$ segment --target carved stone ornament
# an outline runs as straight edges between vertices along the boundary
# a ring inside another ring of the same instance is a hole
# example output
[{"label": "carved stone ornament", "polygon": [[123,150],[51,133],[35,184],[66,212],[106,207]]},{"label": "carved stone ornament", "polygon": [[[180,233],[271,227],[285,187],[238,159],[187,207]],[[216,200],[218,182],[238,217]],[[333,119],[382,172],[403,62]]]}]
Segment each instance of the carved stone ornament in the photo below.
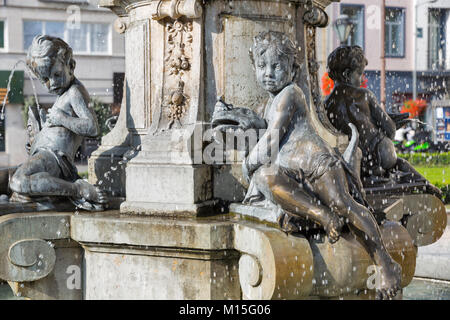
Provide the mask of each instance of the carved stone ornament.
[{"label": "carved stone ornament", "polygon": [[183,16],[194,19],[200,17],[202,13],[202,7],[200,3],[196,0],[173,0],[169,1],[159,0],[156,11],[152,16],[153,19],[158,20],[168,17],[173,19],[177,19]]},{"label": "carved stone ornament", "polygon": [[303,14],[303,20],[305,23],[315,27],[326,27],[328,24],[328,17],[324,10],[321,9],[317,7],[313,6]]},{"label": "carved stone ornament", "polygon": [[46,240],[66,239],[70,238],[70,214],[58,213],[43,213],[36,215],[35,213],[6,215],[0,218],[0,232],[4,237],[5,241],[2,241],[0,248],[0,278],[4,280],[20,282],[29,281],[35,281],[44,278],[51,273],[54,268],[56,260],[55,251],[52,244]]},{"label": "carved stone ornament", "polygon": [[186,21],[178,19],[174,21],[169,19],[166,25],[166,39],[167,47],[164,60],[165,64],[165,82],[167,86],[162,107],[165,111],[167,122],[164,130],[170,129],[175,122],[182,127],[181,120],[186,113],[189,103],[189,97],[185,92],[185,82],[183,79],[186,73],[190,71],[191,67],[192,50],[193,34],[192,36],[193,26],[192,21]]},{"label": "carved stone ornament", "polygon": [[177,20],[167,25],[168,41],[167,39],[168,47],[168,56],[165,58],[166,66],[169,70],[169,75],[177,75],[183,70],[188,70],[190,67],[190,63],[188,58],[185,54],[185,48],[186,44],[192,43],[192,23],[190,22],[183,23]]},{"label": "carved stone ornament", "polygon": [[128,26],[128,19],[125,17],[121,17],[123,18],[117,18],[114,22],[114,29],[117,33],[122,34],[125,32]]},{"label": "carved stone ornament", "polygon": [[167,128],[169,130],[176,121],[180,124],[180,120],[186,112],[189,100],[189,97],[184,94],[184,82],[180,81],[177,89],[170,92],[166,97],[164,105],[167,111],[168,115],[169,122]]}]

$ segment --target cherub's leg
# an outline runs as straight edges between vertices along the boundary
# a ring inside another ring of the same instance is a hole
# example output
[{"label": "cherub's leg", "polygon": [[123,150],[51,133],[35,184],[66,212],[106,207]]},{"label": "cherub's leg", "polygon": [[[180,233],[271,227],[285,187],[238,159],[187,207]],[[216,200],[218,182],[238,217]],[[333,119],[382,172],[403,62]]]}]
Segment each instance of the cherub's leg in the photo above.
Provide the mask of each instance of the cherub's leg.
[{"label": "cherub's leg", "polygon": [[338,241],[343,223],[336,214],[334,214],[326,207],[317,203],[303,188],[303,186],[280,170],[274,170],[262,167],[257,171],[253,177],[258,188],[264,195],[268,199],[277,204],[284,210],[292,214],[300,216],[306,219],[310,219],[324,227],[330,242]]},{"label": "cherub's leg", "polygon": [[377,265],[382,267],[381,272],[383,277],[384,283],[378,291],[382,298],[386,298],[393,297],[400,288],[401,274],[401,267],[392,258],[389,254],[383,242],[380,230],[375,219],[367,208],[357,203],[350,195],[344,171],[338,167],[327,172],[321,177],[314,182],[314,190],[325,205],[330,207],[341,216],[345,217],[348,224],[352,232],[361,240],[367,251]]},{"label": "cherub's leg", "polygon": [[78,188],[72,183],[64,180],[60,178],[61,174],[58,164],[54,156],[46,152],[39,152],[31,157],[17,169],[10,181],[10,187],[12,191],[29,196],[78,196]]},{"label": "cherub's leg", "polygon": [[20,194],[30,196],[64,196],[76,198],[82,198],[97,203],[105,203],[107,200],[106,195],[95,187],[80,179],[75,182],[67,181],[61,178],[61,171],[56,159],[51,153],[44,151],[40,151],[28,159],[24,164],[19,167],[11,179],[10,184],[11,190]]}]

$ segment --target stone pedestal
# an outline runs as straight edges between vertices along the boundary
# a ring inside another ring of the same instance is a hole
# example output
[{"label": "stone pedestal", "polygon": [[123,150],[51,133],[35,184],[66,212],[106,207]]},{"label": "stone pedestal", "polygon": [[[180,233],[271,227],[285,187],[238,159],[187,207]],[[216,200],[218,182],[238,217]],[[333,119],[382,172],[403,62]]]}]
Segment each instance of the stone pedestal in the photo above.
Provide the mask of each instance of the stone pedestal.
[{"label": "stone pedestal", "polygon": [[[248,53],[253,37],[263,30],[284,31],[300,46],[301,73],[298,84],[304,92],[312,112],[314,125],[322,137],[335,147],[341,147],[348,140],[330,125],[322,107],[315,57],[315,28],[327,26],[327,16],[323,10],[331,1],[327,0],[259,1],[236,1],[160,0],[149,1],[137,0],[101,0],[100,5],[114,11],[119,17],[115,24],[117,30],[126,36],[126,98],[122,106],[121,118],[114,139],[106,138],[102,140],[102,146],[90,162],[91,183],[102,180],[105,189],[120,195],[126,194],[126,200],[121,206],[121,212],[132,214],[183,216],[196,216],[209,211],[218,200],[239,201],[243,192],[237,188],[224,188],[216,182],[223,177],[233,180],[234,175],[229,164],[207,162],[205,156],[206,136],[216,99],[220,96],[237,107],[247,107],[258,111],[264,102],[265,93],[257,86]],[[116,165],[116,156],[123,154],[126,148],[139,146],[139,153],[126,164],[126,169]],[[111,173],[107,165],[121,168]],[[114,179],[106,183],[104,177],[105,173]],[[125,180],[125,190],[118,187]]]},{"label": "stone pedestal", "polygon": [[[278,209],[233,204],[229,208],[232,213],[200,218],[180,218],[139,216],[121,214],[118,210],[98,213],[34,213],[11,214],[0,217],[0,232],[3,240],[0,250],[0,278],[8,281],[16,294],[33,299],[298,299],[373,299],[378,270],[367,252],[352,234],[344,232],[338,242],[330,244],[324,233],[316,230],[307,237],[301,234],[287,235],[276,227]],[[390,254],[402,267],[402,288],[409,284],[415,272],[417,246],[438,240],[442,233],[442,207],[436,205],[435,199],[428,195],[406,195],[399,201],[386,196],[387,201],[382,211],[389,217],[403,216],[399,221],[385,221],[380,227],[383,239]]]},{"label": "stone pedestal", "polygon": [[[370,258],[359,242],[349,234],[344,234],[341,240],[331,245],[325,237],[308,239],[301,235],[288,235],[275,228],[225,215],[199,219],[176,219],[122,215],[117,212],[93,214],[80,214],[71,217],[71,237],[82,245],[85,251],[85,299],[302,299],[316,297],[345,297],[360,294],[367,290],[375,271]],[[416,250],[406,230],[399,223],[387,223],[382,228],[383,237],[390,253],[403,267],[402,287],[408,285],[414,274]]]},{"label": "stone pedestal", "polygon": [[73,217],[71,230],[72,238],[81,243],[85,251],[85,291],[85,299],[240,299],[238,268],[239,253],[233,248],[233,225],[226,221],[198,221],[148,217],[135,217],[119,215],[117,211],[93,215],[78,215]]}]

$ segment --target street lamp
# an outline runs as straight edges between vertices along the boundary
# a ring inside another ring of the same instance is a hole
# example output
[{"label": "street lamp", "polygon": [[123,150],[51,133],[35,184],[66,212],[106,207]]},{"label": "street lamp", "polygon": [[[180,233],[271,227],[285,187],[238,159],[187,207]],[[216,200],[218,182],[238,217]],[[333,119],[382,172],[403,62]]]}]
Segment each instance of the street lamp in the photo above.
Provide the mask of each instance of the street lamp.
[{"label": "street lamp", "polygon": [[334,25],[334,27],[338,35],[340,41],[340,45],[344,45],[346,44],[351,31],[353,27],[353,23],[349,17],[348,15],[342,14],[335,20]]}]

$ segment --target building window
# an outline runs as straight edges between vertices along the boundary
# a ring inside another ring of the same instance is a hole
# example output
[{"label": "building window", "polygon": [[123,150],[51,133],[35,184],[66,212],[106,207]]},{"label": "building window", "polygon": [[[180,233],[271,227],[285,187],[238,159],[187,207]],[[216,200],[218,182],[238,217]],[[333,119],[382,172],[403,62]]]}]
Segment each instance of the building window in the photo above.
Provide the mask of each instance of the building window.
[{"label": "building window", "polygon": [[447,61],[447,66],[445,60],[450,60],[449,53],[448,51],[450,50],[449,46],[446,42],[446,32],[450,31],[449,14],[450,10],[446,9],[429,9],[429,44],[428,65],[431,70],[437,70],[441,69],[450,68],[450,62]]},{"label": "building window", "polygon": [[30,21],[32,20],[23,22],[24,34],[24,49],[27,50],[35,36],[41,34],[45,34],[58,37],[67,42],[72,48],[75,53],[100,54],[110,54],[110,25],[108,24],[80,23],[78,27],[68,26],[63,22],[45,21]]},{"label": "building window", "polygon": [[5,21],[1,20],[0,21],[0,49],[6,48],[5,47]]},{"label": "building window", "polygon": [[403,57],[405,48],[405,10],[401,8],[386,8],[385,13],[385,55],[388,57]]},{"label": "building window", "polygon": [[347,45],[357,45],[364,48],[364,7],[359,5],[341,5],[340,9],[341,13],[347,15],[352,22],[353,23],[353,27],[350,33],[349,37],[347,41]]}]

